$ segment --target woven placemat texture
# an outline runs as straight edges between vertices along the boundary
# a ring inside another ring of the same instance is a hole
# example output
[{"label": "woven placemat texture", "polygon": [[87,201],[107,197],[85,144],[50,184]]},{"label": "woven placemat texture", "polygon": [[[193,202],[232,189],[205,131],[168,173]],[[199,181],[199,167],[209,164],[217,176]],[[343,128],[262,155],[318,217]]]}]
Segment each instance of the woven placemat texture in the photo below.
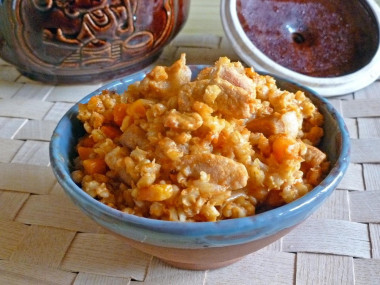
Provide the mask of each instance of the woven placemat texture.
[{"label": "woven placemat texture", "polygon": [[[48,152],[50,136],[58,121],[75,102],[99,87],[103,83],[71,86],[56,86],[35,82],[23,76],[11,65],[0,59],[0,284],[213,284],[380,284],[380,80],[354,94],[328,98],[344,117],[350,133],[352,148],[352,157],[348,171],[340,185],[324,205],[308,220],[282,239],[228,267],[207,271],[191,271],[176,269],[151,256],[134,249],[104,231],[76,208],[57,183],[50,167]],[[191,16],[183,31],[164,51],[157,64],[170,64],[185,51],[188,64],[211,64],[220,56],[227,56],[234,60],[239,59],[224,36],[219,19],[218,1],[199,1],[192,1]],[[214,25],[204,25],[206,17]]]}]

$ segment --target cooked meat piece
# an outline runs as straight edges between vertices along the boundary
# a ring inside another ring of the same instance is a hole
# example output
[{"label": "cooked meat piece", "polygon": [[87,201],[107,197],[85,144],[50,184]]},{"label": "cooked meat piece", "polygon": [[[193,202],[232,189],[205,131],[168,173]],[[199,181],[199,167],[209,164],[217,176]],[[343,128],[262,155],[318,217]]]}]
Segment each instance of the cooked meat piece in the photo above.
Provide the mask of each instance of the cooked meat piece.
[{"label": "cooked meat piece", "polygon": [[256,87],[253,81],[248,77],[245,74],[244,68],[242,66],[239,70],[236,66],[232,65],[220,65],[216,73],[218,77],[229,82],[233,85],[239,87],[240,87],[249,92],[255,94],[255,89]]},{"label": "cooked meat piece", "polygon": [[247,129],[253,132],[263,133],[267,137],[272,136],[270,135],[285,133],[292,138],[296,138],[300,127],[297,117],[295,112],[291,111],[284,114],[274,113],[271,115],[264,117],[260,117],[249,121],[246,125]]},{"label": "cooked meat piece", "polygon": [[189,112],[193,111],[192,108],[194,102],[197,101],[202,101],[203,103],[203,97],[205,93],[207,87],[209,83],[209,80],[200,80],[202,81],[192,82],[188,83],[182,86],[178,93],[178,111],[185,112]]},{"label": "cooked meat piece", "polygon": [[[179,111],[190,111],[193,102],[198,101],[208,104],[214,111],[220,113],[227,118],[245,119],[251,117],[254,111],[254,107],[256,96],[256,85],[245,73],[244,67],[240,64],[230,63],[229,59],[222,58],[216,63],[215,68],[208,69],[198,76],[198,82],[191,82],[182,87],[179,93],[178,101]],[[209,94],[211,89],[213,94]]]},{"label": "cooked meat piece", "polygon": [[132,179],[132,177],[126,172],[125,168],[124,159],[125,157],[128,153],[125,149],[120,147],[117,147],[105,155],[105,161],[108,167],[112,170],[118,173],[118,174],[122,181],[128,185],[131,185]]},{"label": "cooked meat piece", "polygon": [[140,95],[143,94],[144,98],[153,99],[162,99],[167,98],[172,96],[176,96],[179,88],[185,83],[190,82],[192,73],[190,69],[186,64],[186,58],[185,54],[181,54],[181,58],[175,62],[172,66],[167,67],[159,66],[154,67],[152,71],[148,73],[144,79],[139,83]]},{"label": "cooked meat piece", "polygon": [[310,168],[312,168],[318,166],[324,161],[326,160],[326,154],[324,153],[316,147],[306,144],[307,150],[305,156],[304,154],[305,163],[307,163]]},{"label": "cooked meat piece", "polygon": [[252,114],[252,106],[255,101],[254,95],[250,92],[240,87],[236,86],[225,80],[221,79],[216,79],[214,82],[222,91],[211,106],[214,110],[219,112],[228,118],[235,118],[240,119],[249,118]]},{"label": "cooked meat piece", "polygon": [[208,153],[199,153],[201,154],[188,155],[183,157],[181,167],[188,170],[188,176],[192,178],[198,179],[200,176],[200,172],[202,171],[210,175],[210,182],[229,187],[232,190],[240,189],[247,185],[248,175],[247,171],[244,165],[229,158],[220,155],[216,155]]},{"label": "cooked meat piece", "polygon": [[227,118],[231,118],[242,119],[252,117],[253,106],[256,102],[254,97],[251,93],[240,87],[235,86],[226,80],[220,79],[215,79],[212,86],[218,86],[214,89],[219,91],[214,97],[212,101],[208,100],[210,96],[205,96],[206,92],[207,82],[205,81],[200,84],[199,82],[186,84],[181,90],[178,95],[178,110],[189,112],[194,102],[197,101],[204,102],[210,106],[214,111],[220,113]]},{"label": "cooked meat piece", "polygon": [[281,115],[278,113],[274,113],[274,114],[264,117],[255,118],[255,119],[248,121],[246,125],[247,129],[253,132],[257,133],[261,133],[268,137],[274,134],[285,133],[285,127],[282,121],[281,120]]},{"label": "cooked meat piece", "polygon": [[131,150],[135,149],[137,145],[140,149],[145,149],[149,142],[146,137],[145,131],[141,129],[141,128],[134,124],[131,124],[121,136],[120,139],[121,144],[128,147]]}]

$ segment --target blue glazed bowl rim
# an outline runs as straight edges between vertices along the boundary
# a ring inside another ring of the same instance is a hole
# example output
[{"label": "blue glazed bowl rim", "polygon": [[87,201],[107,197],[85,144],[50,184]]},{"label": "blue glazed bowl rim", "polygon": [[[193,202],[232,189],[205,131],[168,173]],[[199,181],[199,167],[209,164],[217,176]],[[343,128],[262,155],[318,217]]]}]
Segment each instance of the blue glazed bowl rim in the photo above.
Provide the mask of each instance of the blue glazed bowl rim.
[{"label": "blue glazed bowl rim", "polygon": [[[301,85],[272,74],[263,72],[259,72],[260,74],[269,75],[275,78],[294,85],[307,92],[317,100],[321,101],[326,107],[327,112],[331,113],[336,120],[341,136],[341,147],[340,154],[334,166],[330,171],[326,178],[316,187],[302,197],[292,202],[274,209],[248,217],[225,220],[214,222],[187,222],[165,221],[141,217],[121,212],[102,203],[93,198],[85,192],[71,179],[69,165],[69,161],[65,162],[62,156],[59,152],[64,122],[76,120],[77,110],[78,103],[85,103],[93,96],[98,94],[105,89],[115,89],[116,86],[122,85],[127,85],[143,78],[147,71],[145,71],[109,83],[92,92],[77,103],[62,117],[53,133],[50,144],[49,149],[51,164],[54,173],[58,181],[66,192],[70,192],[70,196],[75,196],[74,203],[77,198],[90,207],[96,208],[99,213],[123,223],[128,224],[151,231],[176,235],[196,236],[235,235],[243,234],[247,229],[258,228],[269,221],[274,223],[279,222],[289,216],[297,216],[306,206],[312,206],[313,201],[319,204],[328,197],[343,177],[348,167],[350,158],[350,140],[347,128],[342,117],[327,100],[310,89]],[[193,65],[189,67],[194,71],[198,71],[207,65]],[[268,236],[274,233],[267,233]]]}]

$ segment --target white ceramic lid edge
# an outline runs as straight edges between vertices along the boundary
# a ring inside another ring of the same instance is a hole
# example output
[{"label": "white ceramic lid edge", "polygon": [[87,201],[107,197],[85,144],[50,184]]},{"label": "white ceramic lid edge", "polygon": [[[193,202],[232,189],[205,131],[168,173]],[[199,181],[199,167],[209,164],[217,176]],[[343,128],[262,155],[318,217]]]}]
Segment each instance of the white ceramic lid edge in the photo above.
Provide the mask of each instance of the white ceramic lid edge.
[{"label": "white ceramic lid edge", "polygon": [[[333,96],[342,95],[354,92],[363,88],[369,85],[379,78],[380,74],[380,41],[379,39],[377,51],[371,61],[364,67],[355,72],[342,76],[330,78],[322,77],[311,77],[291,70],[280,65],[268,57],[257,48],[253,44],[246,35],[241,26],[238,18],[236,6],[236,0],[221,0],[221,8],[220,12],[224,31],[237,55],[247,64],[253,67],[258,71],[262,71],[272,73],[311,88],[319,94],[326,97]],[[367,0],[367,4],[371,8],[378,26],[380,29],[380,6],[373,0]]]}]

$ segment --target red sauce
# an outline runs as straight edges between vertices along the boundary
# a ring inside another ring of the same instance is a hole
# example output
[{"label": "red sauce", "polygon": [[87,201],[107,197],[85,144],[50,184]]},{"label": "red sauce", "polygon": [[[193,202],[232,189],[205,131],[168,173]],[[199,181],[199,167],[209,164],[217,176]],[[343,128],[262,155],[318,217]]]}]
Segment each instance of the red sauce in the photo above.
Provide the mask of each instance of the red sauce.
[{"label": "red sauce", "polygon": [[254,45],[270,58],[281,65],[302,74],[317,77],[333,77],[351,73],[366,65],[376,53],[379,36],[379,32],[373,17],[361,1],[331,0],[237,0],[237,8],[239,20],[245,32]]}]

